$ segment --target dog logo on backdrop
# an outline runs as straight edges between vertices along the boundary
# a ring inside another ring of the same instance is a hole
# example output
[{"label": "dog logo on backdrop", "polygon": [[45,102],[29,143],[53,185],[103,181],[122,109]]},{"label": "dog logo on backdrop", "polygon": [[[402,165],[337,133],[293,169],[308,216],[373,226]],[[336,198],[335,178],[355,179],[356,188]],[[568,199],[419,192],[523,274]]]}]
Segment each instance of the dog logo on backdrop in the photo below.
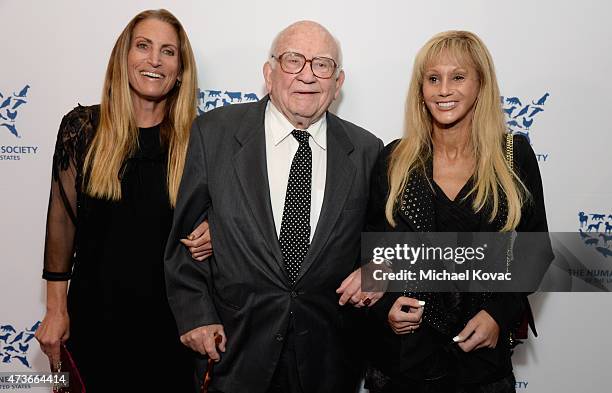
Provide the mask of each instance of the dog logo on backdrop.
[{"label": "dog logo on backdrop", "polygon": [[40,320],[32,326],[18,332],[11,324],[0,325],[0,361],[5,364],[10,364],[17,363],[29,368],[31,368],[28,358],[28,352],[29,350],[36,331],[40,325]]},{"label": "dog logo on backdrop", "polygon": [[588,213],[581,210],[578,214],[579,228],[579,233],[585,245],[585,246],[593,248],[605,258],[612,257],[612,214],[598,213]]},{"label": "dog logo on backdrop", "polygon": [[210,110],[223,106],[245,102],[253,102],[259,100],[258,96],[254,93],[233,92],[218,90],[198,90],[198,114],[200,115]]},{"label": "dog logo on backdrop", "polygon": [[515,96],[509,97],[501,96],[501,101],[506,120],[506,127],[510,133],[523,135],[530,141],[530,132],[533,127],[534,119],[539,113],[544,111],[544,106],[550,95],[550,93],[546,93],[538,99],[528,101]]},{"label": "dog logo on backdrop", "polygon": [[27,104],[27,95],[30,85],[26,85],[17,92],[8,93],[4,94],[0,91],[0,128],[3,128],[15,137],[17,138],[21,138],[21,136],[18,132],[16,122],[19,112],[22,108],[22,105]]}]

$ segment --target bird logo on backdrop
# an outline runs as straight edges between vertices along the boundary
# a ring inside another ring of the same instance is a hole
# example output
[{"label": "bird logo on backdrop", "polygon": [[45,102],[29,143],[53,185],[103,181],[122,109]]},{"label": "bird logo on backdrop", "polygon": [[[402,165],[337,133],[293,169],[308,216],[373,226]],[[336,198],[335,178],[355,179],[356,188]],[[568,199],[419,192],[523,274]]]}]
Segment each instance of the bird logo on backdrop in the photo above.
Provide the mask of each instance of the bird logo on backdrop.
[{"label": "bird logo on backdrop", "polygon": [[12,324],[4,324],[0,325],[0,361],[4,364],[12,364],[16,362],[28,368],[32,368],[28,360],[28,352],[29,350],[36,331],[40,325],[40,320],[30,327],[20,331],[16,330]]},{"label": "bird logo on backdrop", "polygon": [[578,212],[579,228],[579,233],[585,245],[593,248],[605,258],[612,257],[612,214],[598,213],[587,213],[583,211]]},{"label": "bird logo on backdrop", "polygon": [[539,113],[544,111],[544,106],[551,93],[546,93],[538,99],[530,101],[522,100],[517,96],[507,97],[501,96],[502,107],[506,118],[506,124],[508,131],[514,134],[520,134],[526,136],[529,141],[530,139],[529,134],[535,118]]},{"label": "bird logo on backdrop", "polygon": [[17,116],[23,105],[27,103],[27,96],[30,85],[26,85],[17,92],[7,93],[5,94],[0,91],[0,127],[5,129],[16,138],[21,138],[16,125]]},{"label": "bird logo on backdrop", "polygon": [[202,90],[198,89],[198,114],[200,115],[208,111],[216,108],[222,106],[247,102],[259,101],[258,96],[254,93],[233,92],[220,90]]},{"label": "bird logo on backdrop", "polygon": [[[544,107],[551,94],[547,92],[537,99],[527,100],[514,96],[500,96],[503,111],[505,116],[506,126],[509,133],[521,135],[526,137],[530,144],[532,143],[530,133],[533,129],[535,119],[537,115],[545,110]],[[549,154],[545,153],[536,153],[537,161],[547,161]]]}]

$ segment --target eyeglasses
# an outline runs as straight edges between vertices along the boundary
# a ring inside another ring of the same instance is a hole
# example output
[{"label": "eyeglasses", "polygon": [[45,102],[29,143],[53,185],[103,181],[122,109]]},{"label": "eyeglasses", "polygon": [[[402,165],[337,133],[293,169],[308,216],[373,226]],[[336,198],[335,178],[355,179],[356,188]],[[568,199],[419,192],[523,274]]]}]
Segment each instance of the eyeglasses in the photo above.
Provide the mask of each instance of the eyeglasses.
[{"label": "eyeglasses", "polygon": [[287,73],[292,74],[298,74],[303,70],[306,63],[310,61],[311,70],[316,77],[323,79],[327,79],[331,78],[338,67],[337,63],[333,59],[325,57],[315,57],[308,61],[303,54],[292,52],[286,52],[278,56],[272,55],[271,57],[277,60],[280,64],[282,70]]}]

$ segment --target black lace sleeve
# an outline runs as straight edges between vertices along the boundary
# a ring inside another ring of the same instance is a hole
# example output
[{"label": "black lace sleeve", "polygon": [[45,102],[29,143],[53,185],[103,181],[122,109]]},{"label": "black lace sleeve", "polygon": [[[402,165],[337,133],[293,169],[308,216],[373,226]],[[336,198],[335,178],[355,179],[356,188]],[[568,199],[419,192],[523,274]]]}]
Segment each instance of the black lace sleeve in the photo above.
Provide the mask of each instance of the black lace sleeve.
[{"label": "black lace sleeve", "polygon": [[78,106],[63,118],[59,129],[53,157],[51,188],[47,215],[44,260],[43,278],[52,281],[64,281],[70,279],[73,262],[75,232],[76,234],[77,201],[80,190],[81,178],[81,169],[90,139],[95,131],[96,115],[97,107],[88,107]]}]

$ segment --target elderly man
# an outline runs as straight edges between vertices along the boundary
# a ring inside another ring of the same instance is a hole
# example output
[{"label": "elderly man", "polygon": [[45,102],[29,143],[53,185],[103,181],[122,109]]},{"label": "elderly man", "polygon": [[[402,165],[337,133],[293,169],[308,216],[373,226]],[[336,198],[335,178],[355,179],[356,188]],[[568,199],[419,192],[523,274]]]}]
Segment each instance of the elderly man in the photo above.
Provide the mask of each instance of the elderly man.
[{"label": "elderly man", "polygon": [[[360,279],[353,273],[358,263],[361,231],[365,220],[371,170],[383,143],[367,131],[328,112],[329,105],[338,97],[345,75],[341,68],[341,56],[339,44],[325,28],[314,22],[302,21],[287,27],[274,39],[270,56],[263,69],[268,96],[256,103],[228,106],[211,111],[195,120],[166,255],[168,295],[184,344],[218,362],[214,368],[211,390],[227,393],[302,392],[352,392],[356,389],[360,372],[356,354],[362,350],[352,334],[354,308],[340,305],[346,301],[371,303],[354,286]],[[196,263],[179,243],[204,216],[209,219],[215,254],[209,262]],[[346,277],[339,291],[345,293],[339,303],[337,289]],[[218,347],[214,344],[216,335],[222,339]]]}]

